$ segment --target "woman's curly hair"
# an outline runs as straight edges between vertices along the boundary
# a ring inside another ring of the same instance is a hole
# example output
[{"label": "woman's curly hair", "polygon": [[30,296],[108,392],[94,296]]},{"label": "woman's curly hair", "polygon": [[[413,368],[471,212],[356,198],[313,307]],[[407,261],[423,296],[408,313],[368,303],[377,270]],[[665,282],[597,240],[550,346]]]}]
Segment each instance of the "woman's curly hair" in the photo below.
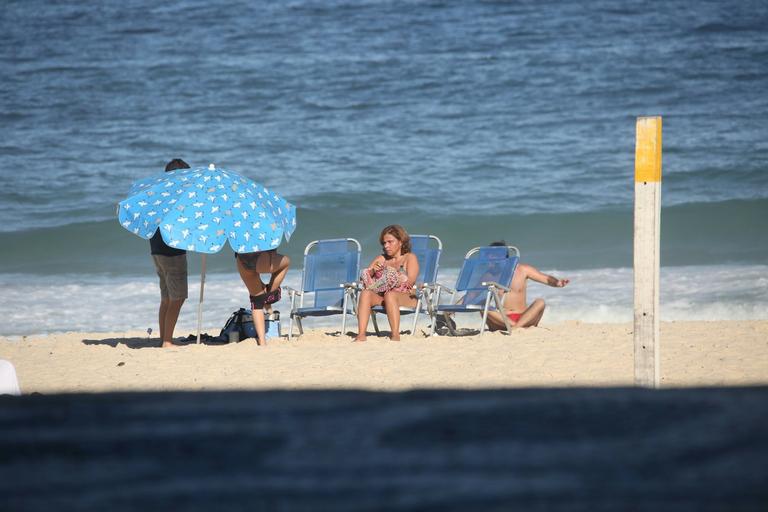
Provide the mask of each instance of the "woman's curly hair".
[{"label": "woman's curly hair", "polygon": [[399,225],[389,225],[382,230],[378,241],[383,245],[383,239],[385,235],[389,234],[396,238],[401,244],[401,254],[406,254],[411,252],[411,244],[410,237],[404,228]]}]

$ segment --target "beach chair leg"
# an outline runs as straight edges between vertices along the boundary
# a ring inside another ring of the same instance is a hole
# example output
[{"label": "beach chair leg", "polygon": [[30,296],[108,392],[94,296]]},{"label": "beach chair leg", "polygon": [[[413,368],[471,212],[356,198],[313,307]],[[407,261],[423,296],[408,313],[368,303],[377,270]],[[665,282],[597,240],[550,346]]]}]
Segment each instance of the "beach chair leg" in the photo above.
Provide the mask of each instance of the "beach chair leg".
[{"label": "beach chair leg", "polygon": [[497,310],[500,314],[505,324],[507,334],[511,334],[511,325],[507,316],[504,312],[503,305],[503,299],[499,296],[498,291],[494,290],[494,299],[496,306]]},{"label": "beach chair leg", "polygon": [[415,311],[414,312],[414,319],[412,325],[411,334],[415,336],[419,313],[421,308],[421,300],[420,298],[417,302]]},{"label": "beach chair leg", "polygon": [[431,320],[430,332],[429,336],[434,337],[435,335],[436,323],[437,316],[440,312],[436,310],[434,310],[430,312],[430,322]]},{"label": "beach chair leg", "polygon": [[292,338],[293,324],[295,313],[295,308],[296,294],[291,291],[290,296],[291,305],[290,303],[289,326],[289,331],[288,336],[289,342]]},{"label": "beach chair leg", "polygon": [[489,288],[486,298],[482,318],[482,322],[480,328],[480,335],[483,335],[485,330],[488,312],[490,304],[491,296],[492,292]]},{"label": "beach chair leg", "polygon": [[296,317],[296,322],[299,332],[299,336],[304,335],[303,328],[300,315]]},{"label": "beach chair leg", "polygon": [[432,311],[432,305],[430,299],[429,292],[425,292],[420,299],[422,304],[422,307],[423,311],[431,317]]},{"label": "beach chair leg", "polygon": [[[440,296],[442,288],[439,284],[436,289],[436,292],[433,297],[431,294],[427,296],[427,311],[429,315],[431,324],[430,332],[429,336],[431,337],[435,336],[436,322],[437,315],[439,314],[438,308],[440,303]],[[451,303],[455,303],[455,300],[452,300]],[[455,299],[455,294],[453,298]]]},{"label": "beach chair leg", "polygon": [[370,317],[373,323],[375,332],[376,332],[377,337],[381,335],[377,323],[376,312],[372,310],[371,313],[371,317]]},{"label": "beach chair leg", "polygon": [[344,294],[342,306],[342,321],[341,334],[343,337],[346,332],[346,320],[348,301],[348,294],[345,290]]}]

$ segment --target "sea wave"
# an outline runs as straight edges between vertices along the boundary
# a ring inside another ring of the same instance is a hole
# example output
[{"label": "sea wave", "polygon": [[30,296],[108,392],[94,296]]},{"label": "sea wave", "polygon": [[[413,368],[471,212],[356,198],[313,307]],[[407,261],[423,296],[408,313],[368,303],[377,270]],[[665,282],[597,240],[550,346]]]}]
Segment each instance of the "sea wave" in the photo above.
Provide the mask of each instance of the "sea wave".
[{"label": "sea wave", "polygon": [[[632,263],[633,237],[633,219],[631,210],[542,214],[480,215],[438,215],[404,209],[385,214],[367,209],[363,200],[353,198],[343,206],[329,204],[321,209],[300,208],[297,214],[298,226],[289,243],[284,243],[280,248],[300,266],[304,248],[311,240],[346,237],[356,238],[362,243],[364,262],[378,253],[378,233],[387,224],[398,223],[414,234],[434,234],[442,240],[444,248],[441,262],[448,266],[459,267],[464,255],[470,248],[502,239],[519,247],[524,260],[544,266],[578,269],[631,267]],[[0,273],[143,275],[148,264],[148,242],[123,229],[114,217],[96,222],[86,222],[0,234]],[[768,216],[768,198],[691,204],[662,208],[661,261],[663,266],[751,263],[764,264],[768,262],[768,236],[763,223]],[[232,264],[231,250],[226,247],[222,252],[208,257],[208,265],[212,271],[229,271]],[[191,257],[191,265],[197,265],[198,257]]]}]

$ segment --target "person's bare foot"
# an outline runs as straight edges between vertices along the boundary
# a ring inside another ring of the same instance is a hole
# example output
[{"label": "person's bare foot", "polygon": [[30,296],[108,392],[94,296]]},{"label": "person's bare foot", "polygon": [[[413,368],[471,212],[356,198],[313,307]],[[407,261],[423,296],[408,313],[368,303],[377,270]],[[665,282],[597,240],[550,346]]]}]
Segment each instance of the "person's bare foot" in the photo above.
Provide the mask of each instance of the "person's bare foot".
[{"label": "person's bare foot", "polygon": [[400,341],[400,337],[399,335],[397,336],[390,336],[390,341]]},{"label": "person's bare foot", "polygon": [[256,340],[257,345],[262,346],[266,346],[266,340],[259,340],[257,337]]},{"label": "person's bare foot", "polygon": [[357,335],[353,341],[354,342],[363,342],[367,341],[367,337],[364,335]]},{"label": "person's bare foot", "polygon": [[171,341],[163,341],[162,344],[162,348],[173,348],[178,346]]}]

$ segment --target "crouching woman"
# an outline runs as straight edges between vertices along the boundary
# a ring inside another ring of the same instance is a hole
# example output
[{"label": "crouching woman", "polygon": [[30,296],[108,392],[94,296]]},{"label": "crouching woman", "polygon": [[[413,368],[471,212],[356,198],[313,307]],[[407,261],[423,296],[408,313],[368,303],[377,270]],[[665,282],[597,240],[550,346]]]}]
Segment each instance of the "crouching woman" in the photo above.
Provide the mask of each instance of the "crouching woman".
[{"label": "crouching woman", "polygon": [[390,340],[400,341],[400,306],[415,307],[417,300],[414,291],[414,285],[419,272],[419,265],[416,256],[411,252],[410,237],[402,226],[390,225],[383,229],[379,238],[383,253],[375,258],[368,267],[361,272],[361,280],[364,288],[360,294],[358,306],[358,334],[354,341],[365,341],[367,327],[372,307],[383,304],[387,315],[391,331]]}]

